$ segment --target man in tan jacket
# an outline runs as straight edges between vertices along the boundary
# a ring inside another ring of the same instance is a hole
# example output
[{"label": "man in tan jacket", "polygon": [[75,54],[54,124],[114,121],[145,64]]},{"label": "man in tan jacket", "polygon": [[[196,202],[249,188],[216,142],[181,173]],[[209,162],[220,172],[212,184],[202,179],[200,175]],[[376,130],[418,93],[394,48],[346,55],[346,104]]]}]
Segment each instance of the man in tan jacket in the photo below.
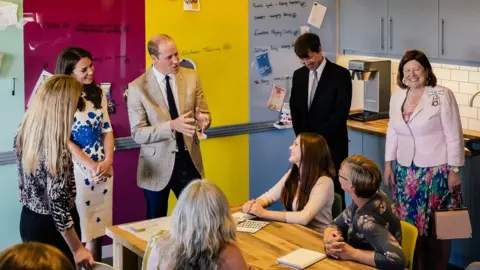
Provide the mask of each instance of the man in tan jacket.
[{"label": "man in tan jacket", "polygon": [[137,176],[137,185],[144,189],[148,219],[166,216],[168,208],[168,198],[171,189],[179,197],[182,190],[190,181],[203,177],[204,173],[198,137],[196,131],[195,122],[202,132],[210,126],[211,118],[200,81],[194,70],[180,67],[178,51],[173,39],[164,34],[154,36],[148,43],[148,51],[154,64],[145,73],[129,84],[127,95],[127,104],[132,137],[136,143],[141,145]]}]

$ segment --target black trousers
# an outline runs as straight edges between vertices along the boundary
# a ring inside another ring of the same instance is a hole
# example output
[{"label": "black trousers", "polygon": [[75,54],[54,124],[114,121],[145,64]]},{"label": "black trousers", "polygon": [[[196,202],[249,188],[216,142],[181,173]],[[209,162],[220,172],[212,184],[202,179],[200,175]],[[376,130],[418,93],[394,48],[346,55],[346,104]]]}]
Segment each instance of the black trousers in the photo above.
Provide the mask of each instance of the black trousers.
[{"label": "black trousers", "polygon": [[[73,265],[75,265],[74,258],[72,253],[61,233],[57,230],[52,216],[39,214],[23,206],[21,213],[20,224],[20,233],[22,242],[38,242],[51,245],[57,248],[69,258]],[[73,207],[70,211],[74,224],[74,228],[79,238],[81,239],[79,217],[76,207]]]},{"label": "black trousers", "polygon": [[146,215],[147,219],[151,219],[155,218],[164,217],[167,215],[168,207],[168,200],[171,189],[177,198],[178,199],[183,189],[193,180],[200,179],[201,177],[192,161],[188,151],[176,152],[175,163],[170,181],[164,189],[160,191],[153,191],[144,189],[144,194],[146,202]]}]

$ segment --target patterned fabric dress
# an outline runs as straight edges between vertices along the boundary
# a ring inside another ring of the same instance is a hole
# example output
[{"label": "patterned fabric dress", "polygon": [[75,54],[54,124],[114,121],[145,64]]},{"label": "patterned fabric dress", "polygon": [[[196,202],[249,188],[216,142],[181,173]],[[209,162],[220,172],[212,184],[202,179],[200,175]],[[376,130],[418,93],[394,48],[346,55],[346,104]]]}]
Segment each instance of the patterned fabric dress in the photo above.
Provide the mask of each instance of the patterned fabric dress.
[{"label": "patterned fabric dress", "polygon": [[[74,160],[74,172],[77,191],[76,202],[77,208],[80,218],[82,237],[82,242],[86,242],[104,235],[105,233],[105,228],[112,225],[112,197],[113,177],[108,178],[106,182],[101,183],[97,183],[91,180],[87,169],[79,163]],[[102,109],[95,109],[92,102],[85,99],[85,95],[83,92],[81,98],[84,98],[86,106],[84,111],[77,111],[75,114],[74,125],[72,130],[71,139],[82,151],[94,161],[102,161],[105,157],[104,145],[101,134],[113,131],[111,126],[107,108],[107,102],[104,92],[102,98]]]},{"label": "patterned fabric dress", "polygon": [[409,167],[401,166],[398,162],[395,170],[397,185],[393,192],[393,200],[395,205],[396,213],[399,218],[412,224],[418,228],[419,235],[426,236],[432,233],[433,225],[433,219],[434,211],[442,206],[450,208],[455,206],[460,195],[459,193],[453,194],[449,193],[448,186],[448,165],[444,164],[439,166],[422,168],[418,167],[413,164]]}]

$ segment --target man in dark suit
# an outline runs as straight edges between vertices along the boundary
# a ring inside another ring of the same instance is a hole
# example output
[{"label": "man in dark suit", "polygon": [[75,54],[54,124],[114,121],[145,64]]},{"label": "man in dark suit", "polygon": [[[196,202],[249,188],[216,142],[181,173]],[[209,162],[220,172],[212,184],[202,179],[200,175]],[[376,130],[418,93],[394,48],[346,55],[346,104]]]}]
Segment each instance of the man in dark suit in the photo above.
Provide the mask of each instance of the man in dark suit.
[{"label": "man in dark suit", "polygon": [[311,33],[305,33],[298,38],[295,43],[295,52],[305,66],[294,71],[290,101],[290,106],[293,128],[296,135],[305,132],[315,133],[323,136],[327,141],[336,170],[337,174],[334,180],[335,190],[342,198],[342,208],[345,208],[345,203],[344,192],[341,188],[338,178],[338,171],[342,162],[348,155],[348,138],[346,121],[350,110],[352,95],[352,84],[350,74],[348,70],[327,60],[322,53],[322,49],[319,37],[315,34]]}]

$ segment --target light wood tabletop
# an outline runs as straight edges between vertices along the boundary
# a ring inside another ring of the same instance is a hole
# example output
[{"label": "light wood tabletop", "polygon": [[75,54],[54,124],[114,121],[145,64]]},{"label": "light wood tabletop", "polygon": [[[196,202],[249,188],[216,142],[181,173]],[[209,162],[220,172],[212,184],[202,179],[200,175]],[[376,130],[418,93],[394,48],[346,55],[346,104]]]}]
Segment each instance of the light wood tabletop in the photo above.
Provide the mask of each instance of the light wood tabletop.
[{"label": "light wood tabletop", "polygon": [[[290,269],[276,263],[276,259],[289,253],[298,248],[304,248],[324,253],[323,236],[318,233],[301,225],[278,222],[270,222],[270,224],[253,234],[237,232],[237,242],[247,263],[255,268],[260,270],[267,269]],[[147,242],[137,237],[131,233],[122,229],[117,226],[113,226],[106,229],[106,234],[113,239],[113,265],[116,270],[130,269],[136,269],[138,262],[138,257],[143,257]],[[353,262],[343,261],[339,261],[328,257],[318,262],[307,269],[351,269],[360,270],[373,268]],[[232,211],[238,210],[238,207],[232,207]]]}]

